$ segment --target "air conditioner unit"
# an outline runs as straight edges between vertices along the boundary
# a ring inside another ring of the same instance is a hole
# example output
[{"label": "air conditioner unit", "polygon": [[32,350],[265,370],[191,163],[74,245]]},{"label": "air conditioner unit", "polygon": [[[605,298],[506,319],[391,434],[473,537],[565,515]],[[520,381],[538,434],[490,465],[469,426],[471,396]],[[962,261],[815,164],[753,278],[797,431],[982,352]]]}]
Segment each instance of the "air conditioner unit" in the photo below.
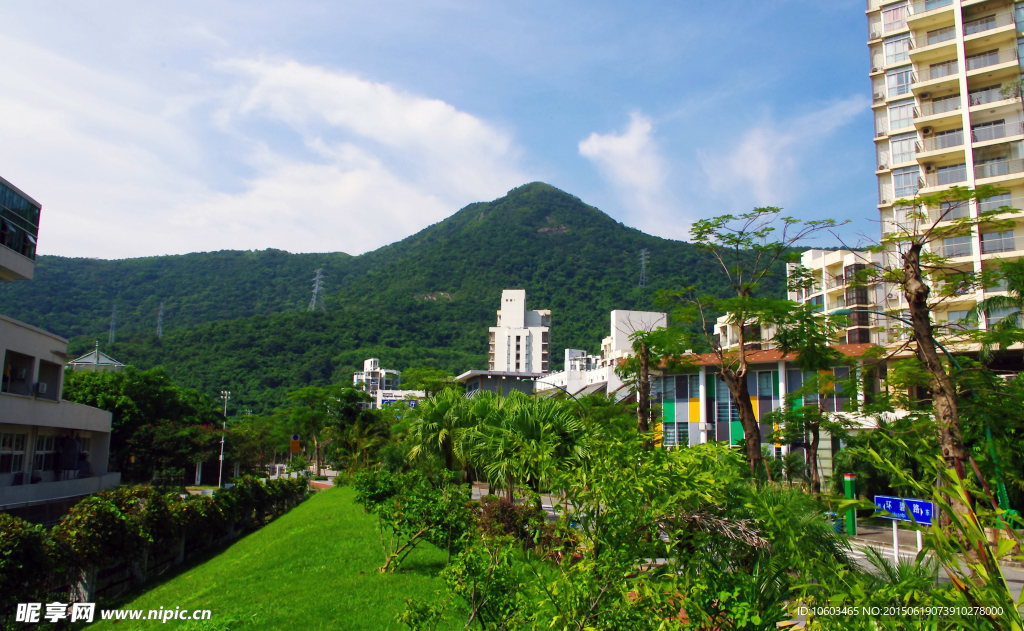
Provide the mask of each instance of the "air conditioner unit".
[{"label": "air conditioner unit", "polygon": [[880,101],[884,100],[885,97],[883,93],[879,93],[875,92],[873,96],[874,97],[874,101]]},{"label": "air conditioner unit", "polygon": [[43,382],[39,382],[35,384],[35,392],[40,395],[45,395],[47,392],[48,384]]},{"label": "air conditioner unit", "polygon": [[872,73],[880,72],[881,70],[880,68],[876,67],[872,67],[871,72]]},{"label": "air conditioner unit", "polygon": [[926,173],[934,173],[936,169],[935,166],[930,164],[925,164],[925,169]]},{"label": "air conditioner unit", "polygon": [[888,132],[884,130],[878,130],[880,131],[876,132],[876,137],[884,137],[888,135]]},{"label": "air conditioner unit", "polygon": [[882,37],[882,34],[878,31],[872,31],[870,34],[870,38],[873,39],[878,39]]},{"label": "air conditioner unit", "polygon": [[877,170],[879,171],[886,170],[888,167],[889,166],[883,163],[879,165]]},{"label": "air conditioner unit", "polygon": [[923,127],[921,131],[923,135],[929,135],[933,132],[933,128],[929,127]]},{"label": "air conditioner unit", "polygon": [[880,204],[888,204],[889,202],[889,200],[884,198],[882,200],[881,198]]},{"label": "air conditioner unit", "polygon": [[930,93],[929,93],[925,92],[927,93],[922,93],[918,96],[922,99],[926,99],[930,97]]}]

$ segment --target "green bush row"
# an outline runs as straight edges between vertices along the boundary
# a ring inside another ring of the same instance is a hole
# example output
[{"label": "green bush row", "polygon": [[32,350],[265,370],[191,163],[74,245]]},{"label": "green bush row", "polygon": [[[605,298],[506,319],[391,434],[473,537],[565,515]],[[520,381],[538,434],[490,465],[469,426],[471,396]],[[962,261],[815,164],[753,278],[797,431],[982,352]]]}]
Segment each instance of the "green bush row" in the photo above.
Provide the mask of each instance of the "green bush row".
[{"label": "green bush row", "polygon": [[42,602],[50,591],[76,581],[79,571],[86,568],[110,566],[141,559],[146,550],[165,550],[178,541],[220,537],[230,524],[245,523],[254,518],[261,523],[266,513],[283,511],[286,504],[301,500],[307,491],[307,478],[271,480],[265,483],[256,478],[247,476],[237,480],[232,488],[219,490],[212,496],[181,496],[174,493],[163,494],[151,487],[123,487],[89,496],[74,506],[58,525],[49,530],[5,513],[0,513],[0,619],[11,614],[18,602]]}]

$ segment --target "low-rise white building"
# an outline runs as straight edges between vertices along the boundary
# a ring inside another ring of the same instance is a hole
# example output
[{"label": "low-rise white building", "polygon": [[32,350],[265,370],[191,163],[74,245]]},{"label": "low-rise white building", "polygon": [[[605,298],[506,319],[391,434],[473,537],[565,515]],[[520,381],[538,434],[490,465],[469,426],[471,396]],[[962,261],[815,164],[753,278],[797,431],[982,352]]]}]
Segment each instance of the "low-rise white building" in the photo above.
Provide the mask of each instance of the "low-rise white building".
[{"label": "low-rise white building", "polygon": [[[83,496],[118,486],[121,474],[107,472],[112,414],[92,407],[60,400],[66,359],[68,340],[15,319],[0,315],[0,357],[4,361],[0,370],[0,510],[37,522],[53,522]],[[41,205],[0,177],[0,281],[32,280]]]},{"label": "low-rise white building", "polygon": [[551,310],[526,310],[526,291],[521,289],[507,289],[502,292],[501,309],[497,311],[497,325],[489,328],[489,371],[504,373],[547,373],[549,369],[549,356],[551,325]]},{"label": "low-rise white building", "polygon": [[610,335],[602,339],[600,355],[591,355],[582,349],[565,349],[565,364],[562,371],[551,373],[536,382],[536,390],[540,392],[557,388],[565,390],[573,395],[586,394],[603,390],[610,394],[622,389],[623,383],[614,370],[624,360],[633,355],[631,334],[641,331],[650,331],[667,326],[667,314],[660,312],[613,310],[610,314]]}]

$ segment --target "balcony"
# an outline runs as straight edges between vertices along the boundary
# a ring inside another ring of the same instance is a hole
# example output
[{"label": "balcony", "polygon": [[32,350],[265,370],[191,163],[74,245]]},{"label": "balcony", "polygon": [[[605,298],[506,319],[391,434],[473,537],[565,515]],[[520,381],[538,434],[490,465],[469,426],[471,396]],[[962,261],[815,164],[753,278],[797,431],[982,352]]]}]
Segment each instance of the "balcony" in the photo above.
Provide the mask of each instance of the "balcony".
[{"label": "balcony", "polygon": [[918,144],[918,151],[923,153],[938,151],[949,148],[958,147],[964,145],[964,137],[963,130],[959,130],[953,133],[948,133],[931,137],[924,138],[922,142]]},{"label": "balcony", "polygon": [[941,244],[934,244],[934,247],[943,257],[950,258],[964,257],[973,255],[973,248],[970,235],[967,236],[944,239]]},{"label": "balcony", "polygon": [[831,289],[839,287],[842,287],[846,285],[845,277],[841,276],[835,277],[829,276],[826,280],[826,289]]},{"label": "balcony", "polygon": [[931,65],[929,68],[921,70],[918,77],[918,81],[922,82],[935,80],[956,75],[959,71],[959,66],[956,59],[945,62]]},{"label": "balcony", "polygon": [[923,102],[920,108],[915,110],[915,119],[929,117],[948,113],[957,112],[961,109],[961,98],[958,96],[953,98],[936,101],[931,101]]},{"label": "balcony", "polygon": [[975,178],[980,179],[997,177],[1020,173],[1024,173],[1024,159],[1007,159],[994,161],[983,164],[975,165]]},{"label": "balcony", "polygon": [[956,184],[967,180],[967,176],[966,163],[952,167],[947,167],[936,172],[926,174],[925,181],[925,186],[930,188],[933,187]]},{"label": "balcony", "polygon": [[966,62],[966,69],[968,73],[986,68],[1008,63],[1012,63],[1016,64],[1018,58],[1016,49],[999,49],[967,57]]},{"label": "balcony", "polygon": [[981,254],[995,254],[1018,251],[1024,249],[1024,237],[1014,237],[1012,230],[1001,233],[994,234],[1006,236],[998,236],[987,238],[985,234],[982,235],[981,250]]},{"label": "balcony", "polygon": [[1014,123],[1005,123],[972,129],[971,135],[973,143],[979,143],[1024,134],[1024,122],[1018,122]]},{"label": "balcony", "polygon": [[1015,24],[1014,14],[1009,12],[1005,12],[999,14],[987,16],[967,22],[964,22],[963,27],[965,37],[969,37],[976,34],[1003,27]]},{"label": "balcony", "polygon": [[0,487],[0,508],[15,507],[72,498],[92,494],[117,487],[120,483],[121,473],[104,473],[91,477],[69,480],[17,485]]}]

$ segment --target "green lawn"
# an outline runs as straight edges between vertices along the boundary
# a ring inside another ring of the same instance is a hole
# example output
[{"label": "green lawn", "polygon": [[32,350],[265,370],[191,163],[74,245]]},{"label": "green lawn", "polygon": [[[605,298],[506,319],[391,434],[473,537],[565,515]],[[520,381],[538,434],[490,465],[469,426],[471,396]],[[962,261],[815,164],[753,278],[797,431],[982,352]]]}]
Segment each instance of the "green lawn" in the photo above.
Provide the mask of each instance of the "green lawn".
[{"label": "green lawn", "polygon": [[445,561],[445,554],[426,543],[409,557],[400,571],[382,576],[377,570],[383,559],[373,516],[365,515],[353,501],[353,491],[345,487],[320,492],[267,526],[239,540],[209,560],[116,605],[125,609],[187,608],[212,610],[212,621],[202,624],[180,621],[156,622],[98,621],[88,629],[120,629],[147,626],[186,629],[324,629],[341,630],[400,629],[393,621],[394,612],[404,609],[406,597],[430,597],[443,586],[437,575]]}]

